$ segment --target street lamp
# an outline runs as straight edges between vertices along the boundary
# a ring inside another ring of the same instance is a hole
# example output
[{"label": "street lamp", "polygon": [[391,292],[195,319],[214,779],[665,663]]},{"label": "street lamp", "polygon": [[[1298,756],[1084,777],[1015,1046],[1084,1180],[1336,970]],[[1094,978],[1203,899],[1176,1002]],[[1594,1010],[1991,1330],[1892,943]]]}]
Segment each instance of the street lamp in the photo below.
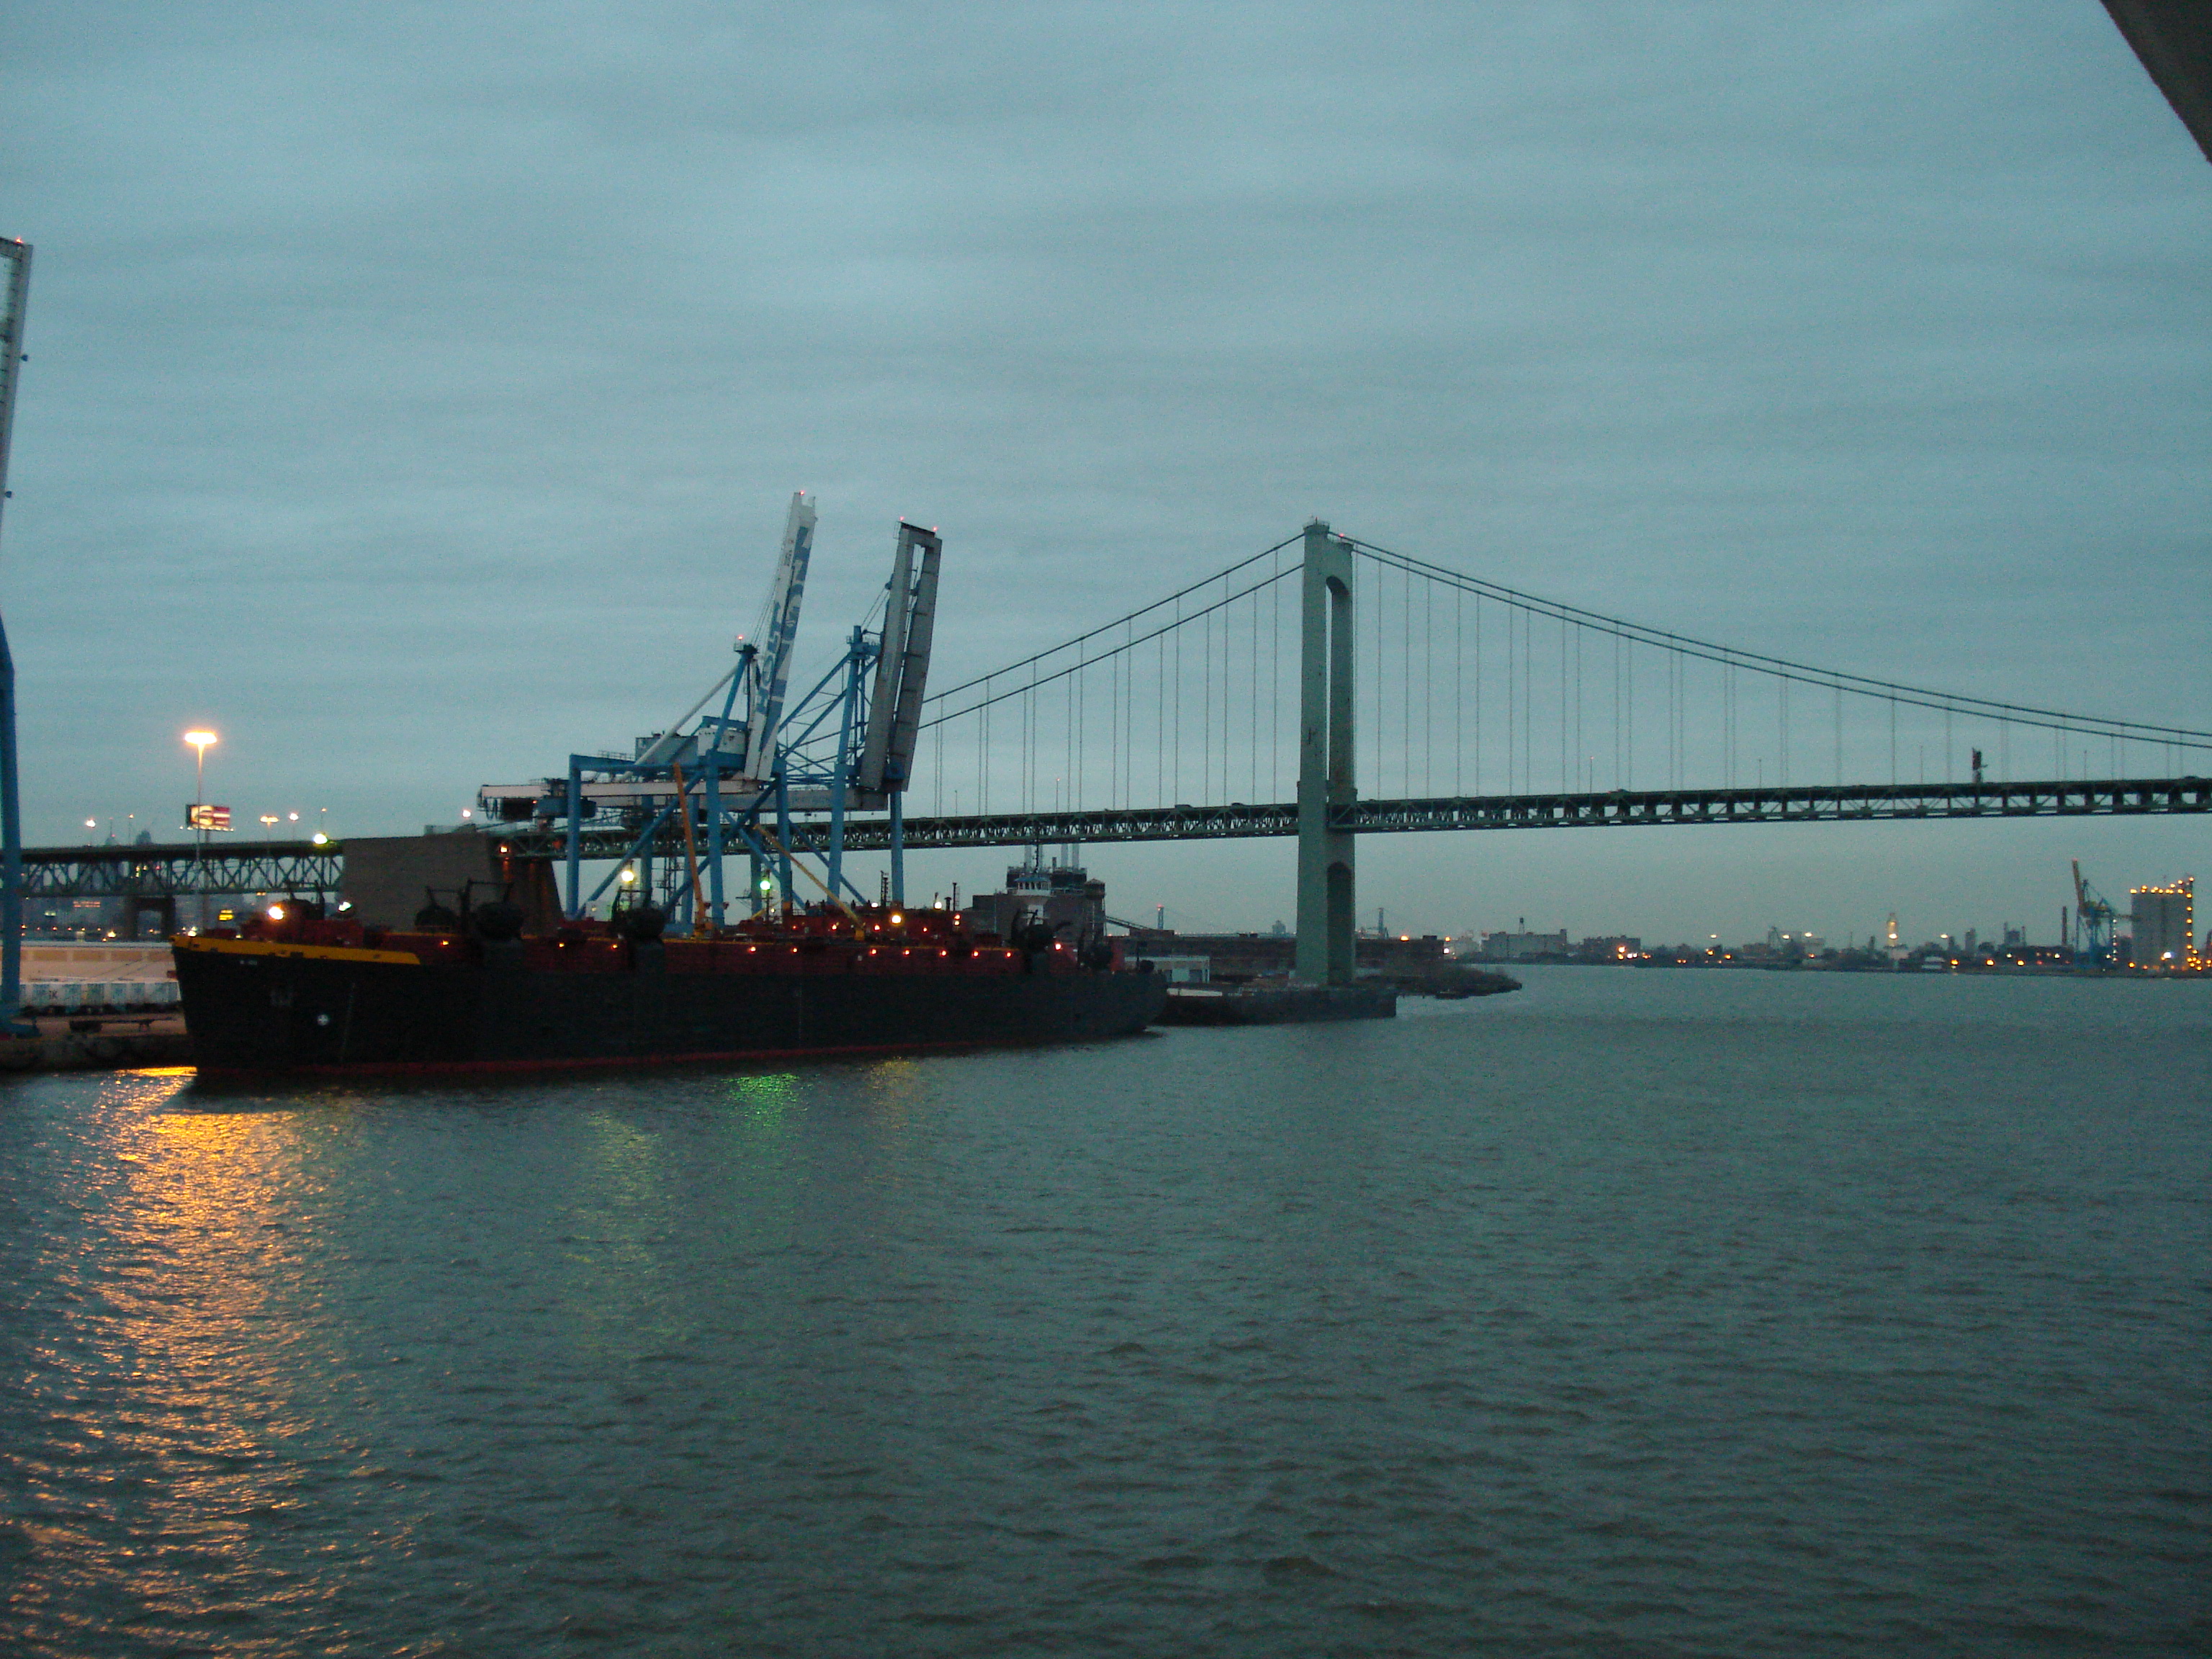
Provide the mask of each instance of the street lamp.
[{"label": "street lamp", "polygon": [[[198,781],[204,782],[204,763],[205,748],[219,741],[216,732],[204,730],[195,730],[184,733],[183,741],[195,748],[198,765],[196,775]],[[196,805],[199,802],[196,787]]]},{"label": "street lamp", "polygon": [[204,933],[208,922],[208,904],[204,872],[205,823],[204,812],[200,810],[204,805],[204,750],[218,741],[218,733],[206,730],[193,730],[184,733],[183,740],[196,750],[196,782],[193,818],[196,835],[196,874],[200,890],[200,932]]}]

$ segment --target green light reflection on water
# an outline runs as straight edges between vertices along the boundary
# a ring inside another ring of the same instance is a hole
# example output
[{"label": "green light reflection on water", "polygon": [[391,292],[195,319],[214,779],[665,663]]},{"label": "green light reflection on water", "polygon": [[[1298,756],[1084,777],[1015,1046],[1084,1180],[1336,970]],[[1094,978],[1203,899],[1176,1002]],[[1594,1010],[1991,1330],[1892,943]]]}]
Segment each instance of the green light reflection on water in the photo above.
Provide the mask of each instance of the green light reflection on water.
[{"label": "green light reflection on water", "polygon": [[764,1075],[737,1077],[730,1080],[730,1098],[753,1127],[763,1130],[781,1130],[785,1115],[797,1104],[799,1097],[799,1077],[787,1072]]}]

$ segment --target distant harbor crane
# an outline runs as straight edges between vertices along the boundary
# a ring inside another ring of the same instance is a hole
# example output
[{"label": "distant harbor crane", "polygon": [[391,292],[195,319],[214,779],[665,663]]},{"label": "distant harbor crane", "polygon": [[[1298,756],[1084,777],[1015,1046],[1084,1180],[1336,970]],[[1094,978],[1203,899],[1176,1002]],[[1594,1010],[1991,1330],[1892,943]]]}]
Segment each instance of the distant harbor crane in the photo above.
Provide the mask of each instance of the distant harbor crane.
[{"label": "distant harbor crane", "polygon": [[2072,872],[2075,893],[2075,913],[2074,949],[2076,956],[2100,965],[2110,965],[2112,960],[2115,909],[2082,876],[2078,860],[2072,861]]}]

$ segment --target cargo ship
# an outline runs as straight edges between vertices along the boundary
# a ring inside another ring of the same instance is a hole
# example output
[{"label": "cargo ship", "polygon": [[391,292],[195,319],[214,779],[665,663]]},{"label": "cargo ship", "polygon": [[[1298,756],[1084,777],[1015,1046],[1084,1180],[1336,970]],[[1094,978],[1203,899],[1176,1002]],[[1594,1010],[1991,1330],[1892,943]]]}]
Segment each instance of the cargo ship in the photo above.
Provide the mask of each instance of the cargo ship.
[{"label": "cargo ship", "polygon": [[665,918],[650,905],[526,938],[521,908],[501,902],[409,932],[386,931],[305,905],[278,905],[238,927],[174,940],[177,978],[197,1066],[204,1078],[292,1073],[483,1072],[720,1061],[1058,1042],[1133,1035],[1156,1019],[1166,999],[1164,977],[1122,967],[1103,939],[1071,943],[1039,921],[1023,922],[1008,937],[972,932],[956,912],[877,906],[824,906],[762,916],[708,936],[663,937]]},{"label": "cargo ship", "polygon": [[[913,771],[932,647],[942,542],[936,532],[901,520],[878,627],[851,629],[843,655],[793,707],[786,699],[815,521],[814,503],[794,493],[762,625],[735,641],[736,661],[680,719],[621,751],[569,754],[567,772],[480,788],[477,802],[496,832],[349,840],[339,913],[288,898],[239,926],[173,940],[177,981],[197,1065],[205,1077],[280,1072],[448,1071],[711,1061],[1076,1041],[1133,1034],[1154,1021],[1166,1000],[1165,976],[1125,967],[1103,915],[1104,887],[1078,868],[1043,869],[1041,848],[987,908],[905,907],[902,803]],[[879,813],[890,856],[878,904],[866,903],[844,865],[851,815]],[[732,921],[725,861],[745,858],[747,918]],[[811,882],[821,901],[800,902],[793,878]],[[565,863],[565,892],[556,890],[554,859]],[[500,897],[471,903],[479,880]],[[605,872],[587,891],[586,862]]]}]

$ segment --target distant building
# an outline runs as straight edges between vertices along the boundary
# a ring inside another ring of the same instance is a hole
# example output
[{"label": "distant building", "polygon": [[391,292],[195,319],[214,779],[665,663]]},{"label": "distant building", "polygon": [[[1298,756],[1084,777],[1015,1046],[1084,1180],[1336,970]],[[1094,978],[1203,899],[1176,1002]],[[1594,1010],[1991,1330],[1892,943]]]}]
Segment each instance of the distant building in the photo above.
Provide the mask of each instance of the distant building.
[{"label": "distant building", "polygon": [[1487,961],[1525,962],[1548,957],[1567,957],[1571,950],[1568,934],[1565,929],[1554,933],[1517,932],[1486,933],[1481,936],[1480,957]]},{"label": "distant building", "polygon": [[2191,959],[2194,935],[2193,915],[2193,878],[2185,878],[2168,885],[2130,889],[2131,960],[2136,966],[2182,965]]},{"label": "distant building", "polygon": [[1631,961],[1639,959],[1644,953],[1640,938],[1624,936],[1597,936],[1585,938],[1576,949],[1574,954],[1578,961],[1593,962]]}]

